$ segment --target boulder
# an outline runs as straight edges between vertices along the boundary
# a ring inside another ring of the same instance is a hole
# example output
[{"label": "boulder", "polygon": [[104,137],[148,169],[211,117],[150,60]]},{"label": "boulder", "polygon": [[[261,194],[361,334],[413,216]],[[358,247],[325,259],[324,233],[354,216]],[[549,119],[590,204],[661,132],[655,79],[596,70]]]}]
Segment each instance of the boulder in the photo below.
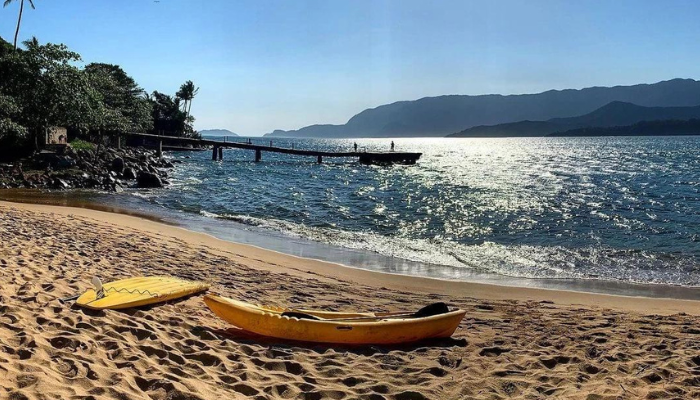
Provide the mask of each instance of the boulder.
[{"label": "boulder", "polygon": [[128,167],[129,168],[125,168],[122,174],[124,179],[128,180],[132,180],[136,179],[136,174],[132,168]]},{"label": "boulder", "polygon": [[115,157],[117,158],[114,158],[111,164],[111,170],[119,174],[122,174],[124,170],[125,166],[125,164],[124,159],[120,157]]},{"label": "boulder", "polygon": [[46,151],[42,151],[35,156],[35,160],[41,165],[45,166],[50,167],[56,170],[67,169],[75,167],[77,164],[75,160],[69,156],[56,154],[57,153]]},{"label": "boulder", "polygon": [[155,173],[140,171],[137,176],[137,187],[142,188],[158,188],[163,187],[163,184],[159,177]]},{"label": "boulder", "polygon": [[116,179],[112,176],[110,175],[108,175],[103,178],[103,185],[108,186],[110,186],[116,183]]},{"label": "boulder", "polygon": [[83,186],[87,188],[94,188],[100,185],[100,183],[97,179],[93,177],[88,177],[90,178],[85,179],[83,183]]},{"label": "boulder", "polygon": [[67,182],[62,179],[58,178],[54,178],[52,184],[52,186],[56,189],[68,189],[70,186]]}]

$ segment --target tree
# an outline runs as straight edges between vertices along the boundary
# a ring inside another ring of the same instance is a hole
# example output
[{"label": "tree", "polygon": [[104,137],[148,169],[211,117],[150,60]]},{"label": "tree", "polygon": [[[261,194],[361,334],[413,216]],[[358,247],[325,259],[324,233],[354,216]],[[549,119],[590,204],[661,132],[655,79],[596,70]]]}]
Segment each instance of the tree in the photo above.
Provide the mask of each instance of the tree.
[{"label": "tree", "polygon": [[17,148],[22,146],[27,134],[27,129],[14,121],[20,110],[13,98],[0,93],[0,160],[17,155]]},{"label": "tree", "polygon": [[8,78],[0,80],[0,93],[13,98],[21,111],[12,120],[27,128],[29,138],[38,143],[38,138],[42,136],[47,126],[58,125],[76,129],[84,133],[96,133],[101,137],[105,135],[118,135],[125,132],[143,132],[152,129],[151,105],[145,93],[119,66],[108,64],[90,64],[81,70],[74,64],[81,60],[78,54],[70,51],[65,45],[41,44],[34,38],[24,43],[26,50],[19,49],[14,53],[5,42],[0,43],[0,75]]},{"label": "tree", "polygon": [[87,98],[87,82],[79,69],[72,64],[80,60],[80,56],[63,45],[49,44],[42,45],[34,38],[24,42],[26,50],[17,49],[10,55],[0,48],[0,74],[8,79],[0,79],[0,93],[12,97],[20,109],[15,122],[27,128],[29,137],[38,145],[38,138],[42,136],[46,127],[52,125],[72,126],[82,123],[82,113],[91,105]]},{"label": "tree", "polygon": [[[23,13],[24,1],[25,0],[20,0],[20,6],[19,15],[18,19],[17,26],[14,38],[14,50],[18,49],[17,48],[17,41],[20,27]],[[11,4],[14,0],[5,0],[2,7],[6,7]],[[36,9],[34,5],[33,0],[27,0],[29,3],[32,9]]]},{"label": "tree", "polygon": [[181,99],[178,95],[174,97],[157,91],[154,91],[150,97],[152,108],[152,114],[155,134],[159,134],[163,133],[169,136],[185,135],[187,132],[187,116],[181,104]]},{"label": "tree", "polygon": [[112,126],[105,126],[102,128],[116,133],[129,132],[144,132],[153,128],[152,105],[148,100],[146,92],[120,67],[116,65],[100,63],[91,63],[85,67],[84,72],[88,77],[91,87],[99,92],[104,108],[104,112],[112,115],[107,121],[111,121]]},{"label": "tree", "polygon": [[104,136],[115,136],[130,132],[153,132],[176,136],[183,135],[195,137],[192,125],[195,119],[189,113],[192,101],[198,90],[190,80],[183,86],[176,97],[157,92],[150,96],[118,65],[99,63],[89,64],[83,68],[79,67],[80,55],[71,51],[63,44],[41,43],[35,38],[25,41],[21,48],[16,48],[0,37],[0,115],[0,152],[11,157],[20,157],[37,147],[47,128],[51,126],[64,126],[72,132],[99,138],[101,143]]},{"label": "tree", "polygon": [[176,93],[176,97],[183,100],[183,110],[186,114],[186,117],[189,118],[190,114],[192,100],[197,94],[200,88],[195,87],[194,83],[190,80],[185,82],[185,83],[181,85],[180,90]]}]

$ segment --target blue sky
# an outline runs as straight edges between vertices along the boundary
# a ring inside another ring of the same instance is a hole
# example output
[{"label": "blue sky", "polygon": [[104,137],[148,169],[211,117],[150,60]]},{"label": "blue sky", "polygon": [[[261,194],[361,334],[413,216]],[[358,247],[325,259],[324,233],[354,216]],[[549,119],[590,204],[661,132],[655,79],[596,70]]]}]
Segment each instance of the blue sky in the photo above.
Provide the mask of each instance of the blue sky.
[{"label": "blue sky", "polygon": [[[35,0],[36,11],[26,7],[19,39],[35,36],[42,42],[64,43],[82,55],[85,62],[105,62],[119,64],[147,90],[174,93],[182,82],[191,78],[201,89],[192,107],[197,129],[226,128],[244,135],[260,135],[275,129],[293,129],[316,123],[343,123],[361,110],[395,101],[447,94],[528,93],[546,90],[656,82],[677,77],[700,78],[700,1],[529,1],[301,0],[200,0]],[[11,42],[14,33],[19,2],[0,10],[0,36]]]}]

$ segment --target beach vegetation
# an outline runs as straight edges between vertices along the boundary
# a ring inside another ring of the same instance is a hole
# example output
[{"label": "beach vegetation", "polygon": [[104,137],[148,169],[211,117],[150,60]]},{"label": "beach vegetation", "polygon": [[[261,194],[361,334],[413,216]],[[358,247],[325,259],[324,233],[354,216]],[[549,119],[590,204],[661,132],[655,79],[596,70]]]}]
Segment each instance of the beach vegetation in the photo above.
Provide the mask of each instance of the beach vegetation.
[{"label": "beach vegetation", "polygon": [[190,117],[191,106],[193,98],[196,96],[199,90],[199,87],[195,87],[194,83],[190,79],[180,86],[180,90],[176,93],[176,97],[182,99],[183,105],[183,110],[186,114],[186,118]]},{"label": "beach vegetation", "polygon": [[117,137],[133,132],[145,132],[171,136],[199,137],[193,127],[194,117],[190,115],[191,103],[198,90],[192,81],[187,81],[174,96],[156,91],[149,95],[131,76],[118,65],[94,62],[81,67],[82,57],[63,44],[41,43],[35,38],[25,41],[19,48],[0,38],[0,104],[0,159],[23,157],[40,148],[43,143],[46,129],[51,126],[62,126],[67,128],[71,137],[99,143],[113,143]]},{"label": "beach vegetation", "polygon": [[177,136],[198,137],[192,126],[195,118],[188,116],[182,105],[182,99],[177,96],[171,96],[167,94],[155,91],[149,97],[152,107],[152,115],[155,133],[168,136]]},{"label": "beach vegetation", "polygon": [[76,139],[69,143],[74,150],[81,150],[92,151],[96,148],[95,147],[94,143],[80,139]]}]

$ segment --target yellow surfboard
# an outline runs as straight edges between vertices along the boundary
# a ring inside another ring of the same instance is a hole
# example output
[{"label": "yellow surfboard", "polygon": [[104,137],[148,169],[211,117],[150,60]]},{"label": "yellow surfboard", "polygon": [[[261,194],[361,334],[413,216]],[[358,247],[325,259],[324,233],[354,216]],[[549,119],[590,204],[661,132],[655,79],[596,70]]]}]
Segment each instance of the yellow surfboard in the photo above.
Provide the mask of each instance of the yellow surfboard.
[{"label": "yellow surfboard", "polygon": [[97,288],[88,290],[77,299],[76,304],[92,309],[122,309],[136,307],[164,302],[207,290],[209,286],[205,283],[189,281],[171,277],[134,277],[103,284],[97,279],[93,279],[93,284]]}]

